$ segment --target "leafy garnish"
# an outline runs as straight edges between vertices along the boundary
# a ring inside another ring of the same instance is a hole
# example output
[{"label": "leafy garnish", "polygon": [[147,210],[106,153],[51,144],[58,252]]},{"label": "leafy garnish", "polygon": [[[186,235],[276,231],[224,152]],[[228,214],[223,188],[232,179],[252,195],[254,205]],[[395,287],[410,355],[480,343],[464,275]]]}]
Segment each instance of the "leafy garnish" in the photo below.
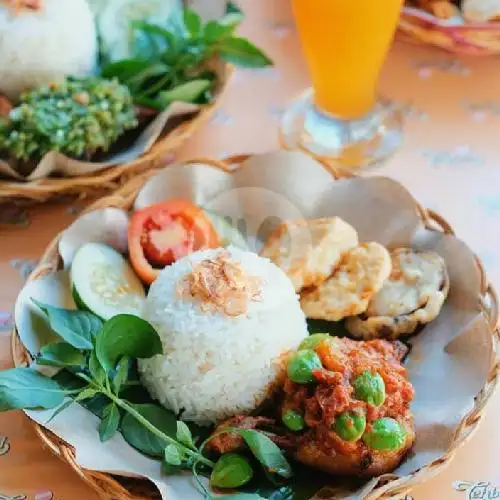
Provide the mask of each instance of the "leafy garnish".
[{"label": "leafy garnish", "polygon": [[191,431],[187,425],[182,421],[177,421],[176,437],[178,441],[192,449],[196,449]]},{"label": "leafy garnish", "polygon": [[64,401],[65,393],[55,381],[42,375],[35,371],[28,368],[14,368],[0,372],[0,411],[5,411],[13,409],[35,409],[39,408],[48,409],[54,408],[60,405]]},{"label": "leafy garnish", "polygon": [[199,15],[194,11],[187,8],[184,12],[184,30],[173,30],[143,21],[132,22],[133,34],[133,57],[108,63],[101,68],[101,75],[106,78],[116,78],[131,89],[135,104],[159,110],[165,109],[172,101],[203,104],[211,101],[216,83],[216,74],[210,70],[214,60],[220,58],[237,66],[256,68],[272,65],[271,59],[247,39],[235,35],[235,31],[243,19],[243,13],[235,6],[231,4],[225,17],[219,20],[211,20],[204,25]]},{"label": "leafy garnish", "polygon": [[40,356],[38,356],[36,360],[38,365],[43,365],[59,367],[84,366],[85,364],[85,355],[80,351],[67,342],[57,342],[43,346],[40,351]]},{"label": "leafy garnish", "polygon": [[292,477],[293,473],[290,465],[284,456],[280,448],[268,437],[264,434],[256,430],[236,429],[231,429],[231,432],[235,432],[241,435],[257,460],[265,467],[268,472],[274,473],[282,477],[287,478]]},{"label": "leafy garnish", "polygon": [[[155,457],[162,457],[166,445],[165,441],[153,434],[143,426],[130,414],[126,414],[122,420],[121,429],[124,438],[129,444],[138,450],[147,455]],[[172,437],[176,437],[176,420],[174,415],[166,409],[154,404],[144,404],[142,405],[134,405],[134,408],[153,425],[167,435]]]},{"label": "leafy garnish", "polygon": [[[245,485],[253,476],[253,469],[248,459],[237,454],[223,455],[216,464],[204,454],[210,437],[197,446],[201,432],[194,424],[191,429],[185,422],[177,420],[173,413],[155,403],[137,403],[137,394],[133,390],[138,388],[137,359],[151,357],[162,352],[162,345],[159,335],[149,323],[133,315],[120,314],[104,322],[90,312],[62,309],[35,302],[46,314],[55,332],[65,341],[45,345],[36,358],[39,363],[64,368],[51,379],[30,368],[17,368],[0,372],[0,412],[15,409],[55,409],[49,422],[76,401],[101,419],[97,430],[103,443],[120,432],[129,444],[144,454],[162,460],[162,469],[165,474],[176,473],[181,470],[192,470],[197,484],[206,500],[212,500],[216,498],[199,479],[198,473],[210,477],[213,486],[231,488]],[[290,466],[280,449],[265,435],[256,430],[229,428],[221,432],[235,432],[241,435],[255,457],[262,465],[266,473],[288,478],[292,475]],[[228,499],[251,500],[261,499],[260,491],[223,496]]]},{"label": "leafy garnish", "polygon": [[96,346],[95,350],[97,358],[102,366],[105,370],[110,370],[114,369],[119,359],[123,356],[130,356],[136,358],[149,358],[157,354],[162,354],[162,346],[160,338],[152,326],[144,320],[136,316],[128,314],[120,314],[107,321],[104,325],[100,334],[96,340]]},{"label": "leafy garnish", "polygon": [[128,378],[129,368],[130,362],[130,358],[126,356],[121,359],[118,364],[116,369],[116,373],[113,379],[112,384],[113,390],[116,395],[120,395],[119,394],[122,388],[126,382]]},{"label": "leafy garnish", "polygon": [[120,413],[119,409],[115,403],[110,403],[104,410],[103,417],[100,424],[99,429],[99,434],[101,442],[104,442],[112,438],[116,433],[118,429],[120,422]]},{"label": "leafy garnish", "polygon": [[102,327],[102,322],[98,317],[87,311],[73,310],[64,309],[46,304],[34,299],[31,299],[46,315],[53,331],[60,337],[75,348],[88,350],[93,348],[93,339]]}]

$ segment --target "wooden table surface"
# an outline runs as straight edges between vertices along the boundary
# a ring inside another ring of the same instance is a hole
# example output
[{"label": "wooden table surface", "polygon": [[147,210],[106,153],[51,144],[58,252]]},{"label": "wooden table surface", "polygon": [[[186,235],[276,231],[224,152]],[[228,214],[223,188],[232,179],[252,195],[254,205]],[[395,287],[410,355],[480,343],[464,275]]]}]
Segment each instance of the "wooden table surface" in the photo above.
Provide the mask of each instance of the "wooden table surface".
[{"label": "wooden table surface", "polygon": [[[500,137],[500,58],[457,58],[435,50],[396,42],[384,70],[381,91],[407,107],[404,147],[379,172],[401,181],[424,206],[437,210],[449,221],[459,235],[483,260],[490,279],[500,289],[500,165],[498,153]],[[288,2],[284,0],[240,0],[241,5],[248,14],[242,30],[271,54],[276,63],[274,68],[263,70],[237,70],[219,111],[209,124],[186,144],[177,156],[182,159],[201,155],[219,157],[235,153],[267,151],[278,147],[276,131],[280,115],[288,102],[309,83],[295,32]],[[11,365],[9,336],[14,303],[25,277],[52,238],[73,220],[86,202],[66,201],[24,210],[5,206],[0,208],[0,369]],[[66,465],[43,448],[26,418],[18,412],[0,415],[0,500],[93,500],[97,497]],[[480,430],[458,453],[452,464],[442,473],[413,490],[410,495],[417,500],[456,500],[468,498],[465,493],[454,491],[454,481],[484,481],[496,486],[500,496],[500,433],[497,422],[500,411],[500,392],[487,408]]]}]

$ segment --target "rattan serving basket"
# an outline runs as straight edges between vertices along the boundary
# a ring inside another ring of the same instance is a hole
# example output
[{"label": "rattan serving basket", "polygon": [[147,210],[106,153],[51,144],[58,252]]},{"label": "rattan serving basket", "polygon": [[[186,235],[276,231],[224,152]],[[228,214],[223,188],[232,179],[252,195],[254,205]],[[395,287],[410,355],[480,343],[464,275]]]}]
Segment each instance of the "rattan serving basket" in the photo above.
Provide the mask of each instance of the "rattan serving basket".
[{"label": "rattan serving basket", "polygon": [[500,22],[480,23],[468,23],[456,25],[446,24],[422,10],[410,7],[404,7],[399,24],[399,37],[404,40],[437,47],[453,53],[469,55],[491,55],[500,54]]},{"label": "rattan serving basket", "polygon": [[13,202],[20,203],[38,203],[62,196],[86,197],[100,195],[116,190],[136,176],[165,164],[165,158],[177,150],[207,122],[217,109],[220,101],[220,97],[229,83],[233,66],[226,64],[219,83],[217,96],[213,103],[204,106],[192,117],[188,118],[160,137],[149,151],[134,161],[101,170],[92,174],[74,177],[50,177],[36,181],[24,182],[5,180],[0,180],[0,204]]},{"label": "rattan serving basket", "polygon": [[[445,455],[408,476],[386,475],[373,486],[364,498],[368,500],[404,495],[413,487],[442,470],[452,459],[460,447],[473,433],[478,427],[486,404],[491,398],[500,379],[500,330],[498,325],[499,305],[497,294],[487,278],[482,264],[477,260],[481,286],[479,301],[493,339],[495,358],[485,386],[475,398],[473,409],[462,419],[453,437],[452,443]],[[74,469],[81,478],[103,498],[111,500],[150,500],[159,497],[155,487],[146,480],[120,477],[109,474],[82,469],[76,462],[74,449],[49,431],[34,422],[36,432],[46,446]],[[101,199],[86,209],[86,211],[110,207],[115,207],[127,210],[131,208],[139,190],[149,178],[156,174],[155,170],[140,174],[115,193]],[[28,279],[33,280],[55,272],[62,268],[62,260],[58,251],[59,234],[49,245],[36,268]],[[417,206],[418,215],[426,229],[453,235],[453,229],[441,216],[433,211]],[[197,159],[192,162],[212,165],[227,172],[233,172],[250,155],[241,155],[225,160]],[[30,355],[21,342],[15,329],[12,334],[12,346],[13,358],[16,366],[24,366],[31,361]],[[347,174],[323,162],[324,166],[335,178],[352,177],[352,174]]]}]

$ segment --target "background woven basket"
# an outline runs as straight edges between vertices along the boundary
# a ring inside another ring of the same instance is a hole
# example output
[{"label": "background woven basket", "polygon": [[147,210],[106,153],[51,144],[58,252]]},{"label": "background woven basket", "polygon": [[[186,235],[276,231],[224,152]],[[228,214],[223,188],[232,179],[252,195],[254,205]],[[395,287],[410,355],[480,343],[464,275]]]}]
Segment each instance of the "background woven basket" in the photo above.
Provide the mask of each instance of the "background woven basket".
[{"label": "background woven basket", "polygon": [[229,64],[221,73],[223,79],[219,84],[218,96],[213,103],[203,106],[195,116],[186,120],[165,135],[159,138],[151,150],[134,161],[102,170],[89,175],[74,177],[51,177],[36,181],[24,182],[0,180],[0,204],[9,202],[25,203],[44,202],[52,198],[68,195],[82,197],[86,197],[112,191],[127,183],[132,178],[151,169],[155,169],[164,165],[164,160],[167,155],[177,150],[201,127],[207,122],[219,106],[220,98],[231,78],[232,68]]},{"label": "background woven basket", "polygon": [[[451,460],[459,448],[473,433],[478,427],[485,406],[493,394],[500,380],[500,351],[499,304],[496,292],[488,281],[482,263],[477,258],[477,264],[481,282],[481,294],[479,299],[484,316],[488,323],[493,340],[495,357],[486,385],[476,397],[473,408],[461,421],[454,435],[448,453],[412,474],[404,477],[388,474],[381,477],[371,491],[365,496],[365,500],[372,500],[406,494],[413,487],[442,470]],[[151,500],[160,497],[152,483],[139,479],[118,477],[108,474],[83,469],[76,463],[74,449],[52,433],[37,424],[33,423],[37,433],[48,448],[71,466],[85,482],[91,486],[102,498],[109,500]],[[148,171],[136,177],[112,195],[103,198],[87,208],[85,212],[108,207],[115,207],[130,210],[138,192],[143,185],[157,171]],[[62,261],[58,251],[59,234],[47,248],[38,265],[28,279],[33,280],[61,269]],[[418,212],[424,226],[429,230],[442,232],[446,234],[454,234],[453,229],[440,215],[431,210],[418,206]],[[231,172],[250,156],[241,154],[223,161],[200,158],[191,162],[210,164],[225,171]],[[21,342],[16,329],[12,333],[12,348],[13,358],[16,366],[25,366],[32,360]],[[337,178],[354,176],[324,162],[324,166]]]},{"label": "background woven basket", "polygon": [[486,23],[470,23],[454,26],[443,26],[434,16],[416,8],[404,7],[399,24],[399,32],[400,38],[419,43],[438,47],[454,53],[470,55],[489,55],[500,54],[500,23],[496,22]]}]

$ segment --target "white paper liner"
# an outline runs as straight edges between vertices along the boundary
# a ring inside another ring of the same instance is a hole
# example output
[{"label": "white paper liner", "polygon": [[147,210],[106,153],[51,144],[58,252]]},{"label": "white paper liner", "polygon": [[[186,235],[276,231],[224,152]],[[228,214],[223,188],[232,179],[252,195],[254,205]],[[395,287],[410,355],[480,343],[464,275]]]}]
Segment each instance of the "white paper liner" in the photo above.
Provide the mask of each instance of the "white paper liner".
[{"label": "white paper liner", "polygon": [[[360,241],[378,241],[390,247],[405,245],[419,249],[436,251],[445,259],[450,277],[450,294],[439,316],[412,340],[413,348],[408,361],[408,373],[417,393],[412,407],[415,417],[417,439],[414,449],[396,473],[404,476],[446,453],[460,419],[471,409],[475,396],[486,384],[493,353],[492,338],[485,320],[479,311],[480,281],[474,255],[464,243],[455,237],[424,229],[417,214],[417,204],[405,188],[393,180],[381,177],[334,181],[323,167],[301,153],[277,152],[253,157],[234,174],[227,174],[208,166],[190,165],[169,167],[146,183],[137,197],[136,206],[140,207],[169,198],[187,198],[219,210],[222,215],[229,215],[235,220],[245,220],[249,240],[263,240],[279,219],[338,215],[358,229]],[[189,476],[161,477],[158,465],[126,445],[119,435],[104,446],[99,442],[96,417],[76,405],[70,412],[65,411],[49,424],[44,424],[50,411],[28,411],[29,416],[75,447],[77,461],[83,468],[116,473],[132,473],[149,478],[160,488],[163,498],[185,500],[203,498],[195,489]],[[64,275],[59,273],[27,284],[19,297],[16,307],[16,324],[23,342],[34,353],[40,344],[26,297],[43,297],[46,303],[64,304]],[[102,236],[123,252],[119,235],[123,233],[123,221],[113,229],[109,224],[110,219],[101,211],[87,218],[87,222],[77,221],[63,234],[60,244],[67,266],[76,247],[86,241],[102,241]],[[362,490],[357,490],[348,498],[358,498]],[[274,223],[265,225],[270,218]]]}]

